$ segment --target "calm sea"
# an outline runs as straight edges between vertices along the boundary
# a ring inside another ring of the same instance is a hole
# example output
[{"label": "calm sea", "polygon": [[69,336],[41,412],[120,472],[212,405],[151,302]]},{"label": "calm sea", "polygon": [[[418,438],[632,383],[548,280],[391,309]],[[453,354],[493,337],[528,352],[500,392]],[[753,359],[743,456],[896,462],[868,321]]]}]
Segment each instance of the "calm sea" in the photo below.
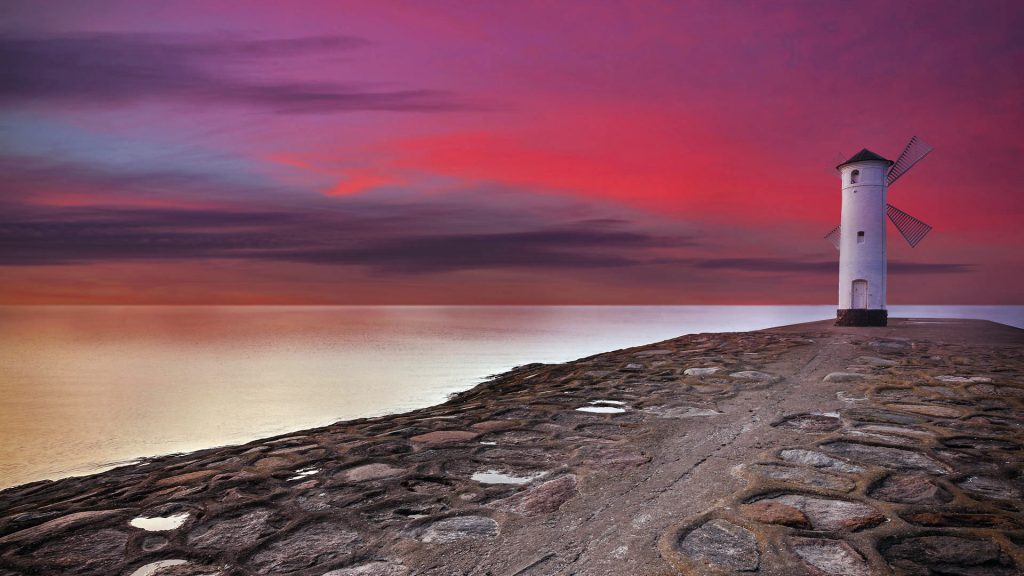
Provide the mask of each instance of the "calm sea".
[{"label": "calm sea", "polygon": [[[833,317],[833,306],[474,307],[53,307],[0,307],[0,488],[41,479],[89,473],[141,457],[230,444],[347,419],[406,411],[442,402],[448,394],[467,389],[489,376],[528,362],[561,362],[609,350],[658,341],[689,333],[748,330]],[[893,316],[986,318],[1024,328],[1024,306],[997,307],[893,306]]]}]

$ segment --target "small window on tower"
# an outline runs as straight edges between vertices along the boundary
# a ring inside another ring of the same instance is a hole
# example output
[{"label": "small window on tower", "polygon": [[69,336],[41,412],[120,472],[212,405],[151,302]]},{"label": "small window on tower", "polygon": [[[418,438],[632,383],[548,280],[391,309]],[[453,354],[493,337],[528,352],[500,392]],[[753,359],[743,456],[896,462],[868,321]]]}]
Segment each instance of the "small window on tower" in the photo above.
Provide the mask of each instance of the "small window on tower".
[{"label": "small window on tower", "polygon": [[859,179],[859,170],[853,170],[851,173],[850,182],[851,184],[856,183],[858,183]]},{"label": "small window on tower", "polygon": [[857,243],[859,244],[864,242],[865,232],[863,231],[858,231],[857,236]]}]

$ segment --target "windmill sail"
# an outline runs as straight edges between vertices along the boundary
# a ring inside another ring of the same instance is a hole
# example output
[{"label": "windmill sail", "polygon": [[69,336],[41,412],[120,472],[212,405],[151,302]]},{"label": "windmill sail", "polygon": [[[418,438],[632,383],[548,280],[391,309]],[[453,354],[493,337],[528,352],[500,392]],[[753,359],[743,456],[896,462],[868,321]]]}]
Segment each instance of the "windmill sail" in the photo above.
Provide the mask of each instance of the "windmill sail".
[{"label": "windmill sail", "polygon": [[837,152],[834,158],[833,163],[836,167],[832,169],[832,173],[836,176],[841,177],[842,173],[838,166],[844,163],[849,156],[846,155],[840,152]]},{"label": "windmill sail", "polygon": [[909,244],[914,247],[929,233],[932,228],[931,226],[913,217],[890,204],[887,204],[887,215]]},{"label": "windmill sail", "polygon": [[934,149],[916,136],[913,136],[899,157],[889,170],[887,174],[887,184],[891,185]]},{"label": "windmill sail", "polygon": [[840,244],[841,226],[837,224],[837,226],[824,236],[824,238],[830,241],[838,251],[840,248]]}]

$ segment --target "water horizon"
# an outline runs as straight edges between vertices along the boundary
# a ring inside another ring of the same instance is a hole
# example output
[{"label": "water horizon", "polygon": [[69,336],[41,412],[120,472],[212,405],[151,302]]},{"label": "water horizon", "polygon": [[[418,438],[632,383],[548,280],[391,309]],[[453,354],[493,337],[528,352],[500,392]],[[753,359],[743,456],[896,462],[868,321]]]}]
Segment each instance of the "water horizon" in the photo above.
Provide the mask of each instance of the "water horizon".
[{"label": "water horizon", "polygon": [[[5,400],[0,415],[0,488],[41,480],[92,473],[141,458],[239,443],[340,421],[398,413],[434,405],[520,364],[563,362],[611,350],[647,344],[691,333],[743,331],[834,318],[835,305],[538,306],[430,305],[353,306],[315,305],[89,305],[0,306],[0,392]],[[889,306],[891,317],[933,318],[948,317],[990,319],[1024,329],[1024,306]]]}]

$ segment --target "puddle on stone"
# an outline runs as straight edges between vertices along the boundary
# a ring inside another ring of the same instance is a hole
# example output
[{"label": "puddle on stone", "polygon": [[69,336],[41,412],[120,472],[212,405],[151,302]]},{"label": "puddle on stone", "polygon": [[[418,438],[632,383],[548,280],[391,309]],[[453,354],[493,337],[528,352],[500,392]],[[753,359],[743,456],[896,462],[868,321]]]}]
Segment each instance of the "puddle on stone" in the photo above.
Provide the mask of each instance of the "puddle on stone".
[{"label": "puddle on stone", "polygon": [[167,531],[179,528],[189,518],[189,513],[185,512],[163,517],[136,517],[129,522],[131,526],[148,531]]},{"label": "puddle on stone", "polygon": [[130,576],[150,576],[162,568],[180,565],[189,563],[183,559],[170,559],[168,560],[161,560],[147,564],[132,572]]},{"label": "puddle on stone", "polygon": [[526,484],[544,475],[542,472],[521,476],[506,473],[496,470],[487,470],[479,472],[472,473],[471,479],[482,484],[506,484],[519,485]]},{"label": "puddle on stone", "polygon": [[591,413],[607,414],[620,413],[626,412],[625,408],[609,406],[586,406],[575,409],[577,411]]},{"label": "puddle on stone", "polygon": [[480,441],[479,444],[483,445],[492,446],[497,445],[497,442],[491,441]]},{"label": "puddle on stone", "polygon": [[307,468],[298,470],[295,475],[287,479],[287,481],[295,481],[300,480],[306,477],[317,474],[320,470],[314,467],[310,467],[312,468]]}]

